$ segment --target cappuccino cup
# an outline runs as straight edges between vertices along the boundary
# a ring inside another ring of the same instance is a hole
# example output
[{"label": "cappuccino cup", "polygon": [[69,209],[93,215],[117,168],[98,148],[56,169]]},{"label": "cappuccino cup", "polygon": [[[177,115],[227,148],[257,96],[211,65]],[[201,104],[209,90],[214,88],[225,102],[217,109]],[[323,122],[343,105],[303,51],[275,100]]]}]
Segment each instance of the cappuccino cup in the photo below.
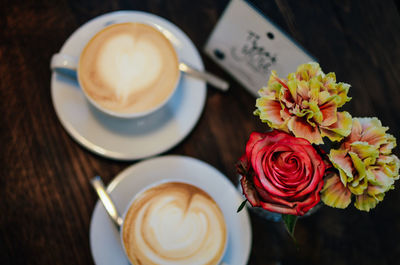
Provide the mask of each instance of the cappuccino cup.
[{"label": "cappuccino cup", "polygon": [[159,109],[167,103],[174,93],[178,85],[180,76],[178,55],[174,47],[162,32],[150,25],[139,23],[128,22],[107,26],[95,34],[88,42],[78,58],[65,54],[55,54],[51,59],[51,70],[66,69],[76,71],[78,82],[84,94],[90,103],[103,112],[116,117],[125,118],[141,117]]},{"label": "cappuccino cup", "polygon": [[181,265],[185,264],[198,265],[218,265],[223,258],[227,243],[227,228],[222,211],[212,197],[203,190],[189,183],[170,181],[150,185],[138,193],[129,204],[123,216],[123,222],[120,230],[121,240],[126,255],[131,263],[147,265],[153,264],[162,265]]}]

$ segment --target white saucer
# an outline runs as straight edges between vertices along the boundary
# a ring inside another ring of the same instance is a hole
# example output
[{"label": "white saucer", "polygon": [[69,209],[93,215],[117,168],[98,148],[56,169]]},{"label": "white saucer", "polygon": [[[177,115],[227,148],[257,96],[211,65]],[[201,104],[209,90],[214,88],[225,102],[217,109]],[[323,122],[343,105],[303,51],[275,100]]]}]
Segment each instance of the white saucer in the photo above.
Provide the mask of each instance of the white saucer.
[{"label": "white saucer", "polygon": [[[116,118],[104,114],[91,106],[84,96],[76,80],[70,77],[53,72],[51,82],[51,92],[53,104],[57,115],[61,123],[68,133],[79,143],[93,152],[105,157],[121,160],[134,160],[152,156],[166,151],[177,144],[186,137],[196,124],[202,112],[206,96],[206,86],[205,82],[182,75],[179,86],[172,98],[162,109],[146,117],[128,120]],[[119,11],[100,16],[86,23],[73,33],[61,48],[60,52],[78,57],[88,40],[100,29],[110,24],[124,22],[143,22],[154,26],[161,30],[169,39],[176,49],[180,60],[189,63],[200,70],[204,70],[204,66],[198,51],[187,35],[172,23],[162,18],[152,14],[135,11]]]},{"label": "white saucer", "polygon": [[[193,158],[181,156],[161,156],[137,163],[122,172],[108,185],[107,190],[110,194],[120,212],[124,211],[133,196],[143,188],[153,183],[166,179],[188,182],[198,186],[209,193],[219,205],[222,210],[227,223],[229,239],[227,249],[223,261],[226,265],[242,265],[246,264],[250,253],[252,232],[247,209],[245,208],[239,213],[235,212],[242,201],[242,197],[232,183],[221,173],[213,167],[199,160]],[[122,248],[118,231],[106,213],[104,207],[98,201],[91,218],[90,231],[90,244],[93,258],[96,265],[112,265],[129,264]]]}]

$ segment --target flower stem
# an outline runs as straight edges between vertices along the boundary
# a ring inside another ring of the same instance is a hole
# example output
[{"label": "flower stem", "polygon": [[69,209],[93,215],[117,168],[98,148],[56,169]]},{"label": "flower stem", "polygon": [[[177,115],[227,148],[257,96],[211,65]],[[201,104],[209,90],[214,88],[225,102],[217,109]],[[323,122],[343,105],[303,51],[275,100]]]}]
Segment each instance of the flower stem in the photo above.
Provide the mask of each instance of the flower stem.
[{"label": "flower stem", "polygon": [[294,241],[296,242],[296,240],[294,236],[295,227],[296,223],[298,217],[294,215],[282,214],[282,218],[284,222],[286,228],[288,232]]}]

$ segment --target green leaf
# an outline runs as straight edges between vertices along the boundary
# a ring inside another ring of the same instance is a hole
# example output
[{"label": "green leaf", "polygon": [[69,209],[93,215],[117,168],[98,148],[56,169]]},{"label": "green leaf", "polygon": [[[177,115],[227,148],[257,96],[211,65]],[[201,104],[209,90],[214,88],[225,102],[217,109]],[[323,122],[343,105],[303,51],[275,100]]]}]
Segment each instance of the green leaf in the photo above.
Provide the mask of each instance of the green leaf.
[{"label": "green leaf", "polygon": [[243,201],[240,205],[237,210],[237,214],[238,213],[243,209],[247,202],[247,199]]},{"label": "green leaf", "polygon": [[294,215],[292,215],[282,214],[282,218],[284,222],[286,228],[289,233],[292,237],[294,240],[294,233],[296,222],[298,217]]}]

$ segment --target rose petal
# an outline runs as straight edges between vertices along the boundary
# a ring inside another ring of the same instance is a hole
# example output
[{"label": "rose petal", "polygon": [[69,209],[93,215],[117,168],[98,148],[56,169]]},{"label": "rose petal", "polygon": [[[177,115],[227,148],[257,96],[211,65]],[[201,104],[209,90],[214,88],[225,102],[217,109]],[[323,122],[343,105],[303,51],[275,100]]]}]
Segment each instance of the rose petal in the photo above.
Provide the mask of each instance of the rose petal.
[{"label": "rose petal", "polygon": [[283,197],[288,196],[288,194],[284,192],[277,187],[273,181],[273,172],[269,172],[270,168],[268,167],[264,168],[263,160],[264,154],[271,154],[270,150],[274,150],[269,146],[264,146],[264,148],[260,149],[260,151],[256,153],[258,155],[254,155],[253,159],[252,160],[252,165],[254,169],[257,179],[261,184],[263,189],[265,189],[268,193]]},{"label": "rose petal", "polygon": [[[281,146],[281,148],[269,156],[265,156],[263,163],[265,166],[268,162],[268,169],[271,180],[276,187],[289,194],[294,193],[295,189],[298,185],[298,183],[293,183],[295,180],[299,165],[295,162],[287,162],[288,157],[292,157],[293,152],[289,147],[285,147],[290,150],[282,151],[286,148]],[[278,154],[278,157],[276,159],[274,154]]]},{"label": "rose petal", "polygon": [[308,155],[303,158],[303,162],[307,165],[312,165],[312,172],[307,172],[307,176],[311,177],[312,178],[308,181],[303,183],[307,183],[308,184],[303,186],[301,185],[300,184],[297,190],[302,192],[299,194],[303,194],[312,192],[316,188],[318,184],[322,182],[322,176],[324,175],[325,169],[325,164],[319,155],[313,147],[309,145],[307,146],[302,146],[303,148],[303,152],[298,152],[301,153],[307,153]]},{"label": "rose petal", "polygon": [[246,156],[246,154],[244,154],[239,160],[237,164],[237,170],[240,175],[246,175],[249,170],[250,170],[250,165]]},{"label": "rose petal", "polygon": [[244,195],[253,207],[261,206],[260,205],[260,200],[258,195],[253,185],[249,182],[245,176],[242,176],[240,180]]},{"label": "rose petal", "polygon": [[324,183],[322,180],[318,185],[314,192],[308,196],[307,196],[305,200],[298,203],[297,208],[297,215],[303,215],[306,213],[320,202],[320,191],[322,188]]},{"label": "rose petal", "polygon": [[296,215],[297,213],[296,209],[282,206],[283,205],[278,205],[273,203],[261,202],[260,203],[261,207],[266,210],[277,213],[284,214]]},{"label": "rose petal", "polygon": [[259,133],[257,132],[252,132],[250,136],[248,141],[246,145],[246,150],[245,152],[248,163],[249,162],[251,161],[252,153],[253,149],[255,144],[266,137],[266,134]]},{"label": "rose petal", "polygon": [[255,164],[256,156],[260,151],[260,150],[266,146],[271,145],[283,138],[285,137],[285,134],[275,130],[272,131],[267,133],[261,133],[253,132],[250,136],[250,138],[246,146],[246,155],[248,160],[251,164],[254,169],[256,168]]},{"label": "rose petal", "polygon": [[294,137],[286,133],[275,130],[264,134],[256,133],[252,134],[246,146],[246,155],[241,158],[239,165],[246,163],[251,166],[246,175],[242,178],[241,183],[246,197],[253,206],[260,206],[268,210],[290,214],[302,215],[317,204],[320,200],[319,193],[323,185],[322,177],[325,169],[325,164],[318,153],[306,139]]}]

